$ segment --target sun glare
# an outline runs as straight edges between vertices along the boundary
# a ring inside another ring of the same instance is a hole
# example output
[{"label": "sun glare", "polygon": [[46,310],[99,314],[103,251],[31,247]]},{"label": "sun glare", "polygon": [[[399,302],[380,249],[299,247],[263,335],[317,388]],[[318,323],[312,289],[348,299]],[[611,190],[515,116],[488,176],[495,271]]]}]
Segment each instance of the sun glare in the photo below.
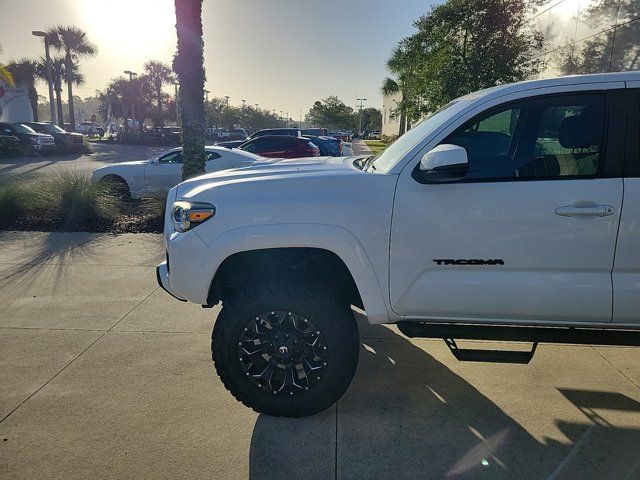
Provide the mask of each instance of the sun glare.
[{"label": "sun glare", "polygon": [[79,3],[79,7],[88,35],[96,44],[100,45],[101,53],[113,53],[124,60],[135,61],[142,59],[162,57],[167,57],[167,52],[173,53],[176,44],[175,27],[175,13],[173,0],[111,0],[105,3],[100,3],[93,0],[85,0]]}]

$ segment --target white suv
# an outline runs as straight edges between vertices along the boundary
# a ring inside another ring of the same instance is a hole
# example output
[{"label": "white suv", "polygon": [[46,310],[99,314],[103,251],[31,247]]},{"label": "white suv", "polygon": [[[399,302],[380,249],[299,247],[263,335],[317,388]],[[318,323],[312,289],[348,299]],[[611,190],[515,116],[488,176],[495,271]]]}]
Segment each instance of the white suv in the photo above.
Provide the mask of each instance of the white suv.
[{"label": "white suv", "polygon": [[[359,347],[358,332],[351,305],[364,309],[371,324],[394,323],[408,336],[444,338],[459,360],[529,362],[538,341],[640,345],[640,71],[542,80],[495,87],[457,99],[418,124],[375,158],[354,157],[287,160],[193,178],[169,190],[165,228],[167,259],[157,269],[159,284],[175,297],[208,306],[223,302],[213,330],[212,355],[218,372],[227,388],[242,402],[262,413],[291,416],[310,415],[331,406],[346,390],[356,369]],[[454,339],[531,340],[532,352],[458,349]]]}]

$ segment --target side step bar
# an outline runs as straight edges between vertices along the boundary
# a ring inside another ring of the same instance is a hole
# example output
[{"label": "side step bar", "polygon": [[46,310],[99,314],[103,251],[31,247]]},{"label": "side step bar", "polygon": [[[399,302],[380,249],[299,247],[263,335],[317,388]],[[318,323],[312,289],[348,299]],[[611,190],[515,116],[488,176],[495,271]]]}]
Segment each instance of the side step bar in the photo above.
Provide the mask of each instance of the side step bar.
[{"label": "side step bar", "polygon": [[[397,323],[399,330],[405,335],[411,338],[442,338],[458,361],[516,363],[525,364],[530,362],[536,350],[538,342],[545,343],[587,344],[633,346],[640,346],[640,330],[608,330],[592,328],[556,327],[487,326],[467,324],[451,324],[401,321]],[[459,349],[454,339],[529,342],[533,343],[532,349],[528,351],[485,350],[479,349]]]},{"label": "side step bar", "polygon": [[445,342],[454,356],[458,361],[481,362],[504,363],[527,364],[531,361],[535,353],[538,343],[534,342],[530,351],[493,350],[477,349],[459,349],[454,339],[444,338]]}]

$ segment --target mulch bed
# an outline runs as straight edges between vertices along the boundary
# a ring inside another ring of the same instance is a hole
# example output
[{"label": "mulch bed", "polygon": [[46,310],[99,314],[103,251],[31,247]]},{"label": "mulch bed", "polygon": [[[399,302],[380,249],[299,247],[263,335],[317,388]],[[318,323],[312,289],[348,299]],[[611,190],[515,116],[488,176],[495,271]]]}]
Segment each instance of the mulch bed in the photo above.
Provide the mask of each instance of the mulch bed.
[{"label": "mulch bed", "polygon": [[120,214],[115,220],[91,221],[67,221],[57,218],[46,218],[29,213],[25,213],[15,217],[1,216],[0,221],[0,230],[31,231],[63,231],[70,232],[81,231],[85,232],[128,233],[162,233],[164,225],[163,214],[156,211],[151,211],[140,206],[140,202],[129,200],[123,208]]}]

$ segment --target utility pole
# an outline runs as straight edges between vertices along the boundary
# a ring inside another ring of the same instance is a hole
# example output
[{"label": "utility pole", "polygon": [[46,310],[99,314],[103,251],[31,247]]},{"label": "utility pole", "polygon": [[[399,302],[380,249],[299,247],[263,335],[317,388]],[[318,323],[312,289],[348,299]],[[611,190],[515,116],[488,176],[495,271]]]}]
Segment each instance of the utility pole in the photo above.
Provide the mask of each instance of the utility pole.
[{"label": "utility pole", "polygon": [[226,96],[224,97],[225,99],[226,107],[230,106],[229,105],[229,102],[230,96]]},{"label": "utility pole", "polygon": [[[132,98],[131,103],[132,125],[135,133],[135,103]],[[133,78],[138,74],[134,72],[129,70],[125,70],[127,71],[122,72],[129,75],[130,85],[130,89],[131,87]],[[125,120],[125,125],[128,131],[128,124],[126,118]]]},{"label": "utility pole", "polygon": [[48,36],[47,36],[46,32],[40,31],[32,31],[32,35],[44,38],[45,51],[46,67],[46,71],[49,95],[50,111],[51,119],[50,123],[53,125],[57,124],[57,113],[54,102],[53,90],[52,73],[52,69],[50,55]]},{"label": "utility pole", "polygon": [[211,92],[205,89],[204,91],[205,95],[205,102],[208,103],[209,101],[209,93]]},{"label": "utility pole", "polygon": [[362,114],[363,102],[367,101],[367,99],[365,98],[356,98],[357,102],[359,102],[359,129],[358,134],[361,138],[362,136]]},{"label": "utility pole", "polygon": [[180,126],[179,108],[178,97],[178,87],[179,83],[178,81],[174,81],[175,92],[174,101],[175,105],[176,125]]}]

